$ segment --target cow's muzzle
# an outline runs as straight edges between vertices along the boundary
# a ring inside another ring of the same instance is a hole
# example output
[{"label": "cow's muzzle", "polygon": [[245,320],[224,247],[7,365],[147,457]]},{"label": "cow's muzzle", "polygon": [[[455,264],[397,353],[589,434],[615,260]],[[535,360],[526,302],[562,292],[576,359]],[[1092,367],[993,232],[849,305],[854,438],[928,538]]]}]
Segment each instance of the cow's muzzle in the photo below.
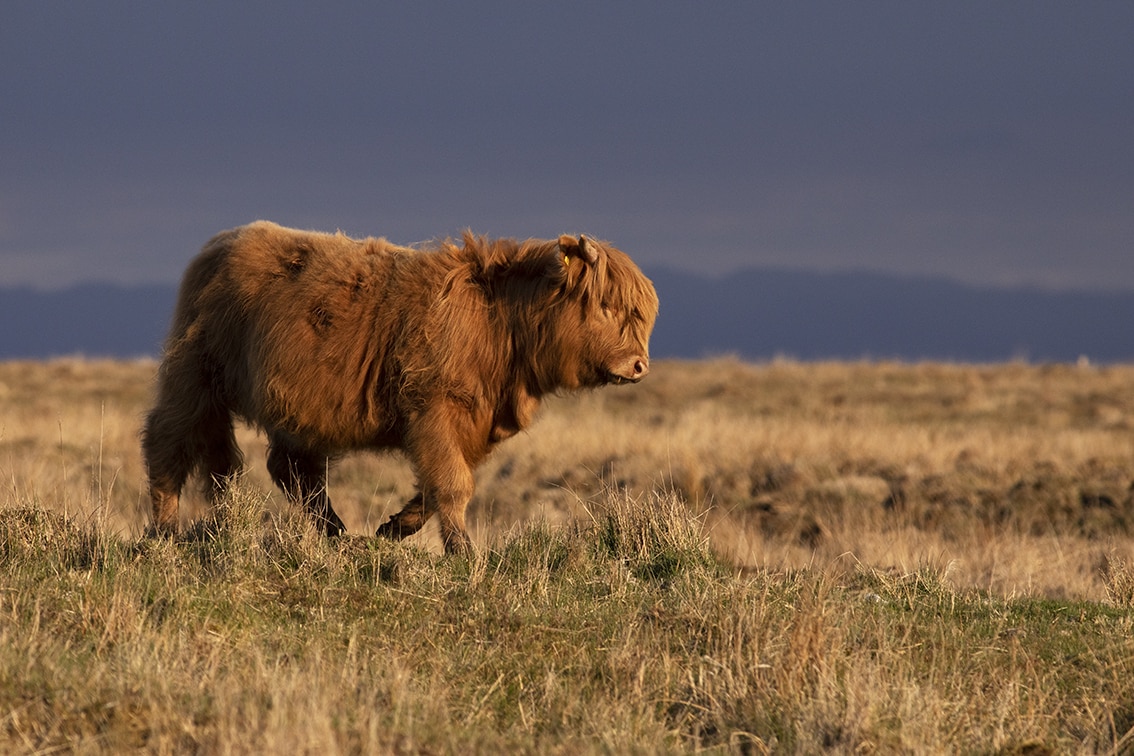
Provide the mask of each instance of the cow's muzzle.
[{"label": "cow's muzzle", "polygon": [[649,365],[648,358],[637,357],[633,359],[625,365],[610,371],[608,375],[609,382],[616,384],[637,383],[649,373]]}]

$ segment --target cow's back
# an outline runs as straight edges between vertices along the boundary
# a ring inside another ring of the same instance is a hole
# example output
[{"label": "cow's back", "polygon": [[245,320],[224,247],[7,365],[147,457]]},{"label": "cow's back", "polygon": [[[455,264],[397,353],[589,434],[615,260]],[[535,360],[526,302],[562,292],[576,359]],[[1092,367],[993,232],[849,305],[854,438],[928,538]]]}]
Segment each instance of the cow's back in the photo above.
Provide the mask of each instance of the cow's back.
[{"label": "cow's back", "polygon": [[258,222],[214,237],[192,264],[181,289],[182,333],[196,333],[203,360],[217,375],[222,401],[236,414],[270,432],[282,430],[327,448],[346,448],[364,444],[389,423],[389,409],[373,385],[387,379],[390,334],[404,316],[398,314],[400,303],[391,299],[391,277],[417,254],[379,239],[354,240],[340,234],[324,234],[291,230],[266,222]]}]

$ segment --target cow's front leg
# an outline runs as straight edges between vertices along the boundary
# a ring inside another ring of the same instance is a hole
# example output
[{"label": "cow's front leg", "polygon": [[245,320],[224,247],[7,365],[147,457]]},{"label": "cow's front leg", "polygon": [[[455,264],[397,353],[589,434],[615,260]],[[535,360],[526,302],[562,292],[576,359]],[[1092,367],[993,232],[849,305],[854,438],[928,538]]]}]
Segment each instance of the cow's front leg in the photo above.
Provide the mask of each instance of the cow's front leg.
[{"label": "cow's front leg", "polygon": [[433,511],[426,511],[425,501],[422,494],[418,493],[398,512],[390,516],[389,520],[378,528],[376,536],[399,540],[408,537],[418,532],[432,515]]},{"label": "cow's front leg", "polygon": [[487,438],[487,425],[482,433],[477,433],[468,417],[446,404],[431,415],[426,415],[411,425],[412,430],[407,435],[406,451],[417,473],[419,493],[399,512],[379,528],[377,535],[396,538],[405,537],[417,531],[435,512],[439,519],[440,533],[446,553],[467,553],[472,545],[465,526],[465,513],[474,490],[473,464],[483,456],[486,441],[468,441],[472,439]]},{"label": "cow's front leg", "polygon": [[463,474],[467,478],[467,482],[463,479],[454,485],[450,485],[436,490],[440,532],[446,553],[457,553],[466,554],[472,551],[472,542],[466,528],[466,510],[474,490],[473,472],[466,467]]}]

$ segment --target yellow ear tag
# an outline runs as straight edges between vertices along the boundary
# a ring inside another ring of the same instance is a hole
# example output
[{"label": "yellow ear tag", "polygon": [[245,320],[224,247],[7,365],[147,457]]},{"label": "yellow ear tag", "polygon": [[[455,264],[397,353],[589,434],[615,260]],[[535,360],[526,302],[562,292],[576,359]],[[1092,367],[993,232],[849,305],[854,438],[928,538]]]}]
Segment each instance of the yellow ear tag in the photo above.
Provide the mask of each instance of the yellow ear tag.
[{"label": "yellow ear tag", "polygon": [[571,261],[571,260],[570,256],[565,254],[563,260],[564,258],[564,262],[565,266],[569,266]]}]

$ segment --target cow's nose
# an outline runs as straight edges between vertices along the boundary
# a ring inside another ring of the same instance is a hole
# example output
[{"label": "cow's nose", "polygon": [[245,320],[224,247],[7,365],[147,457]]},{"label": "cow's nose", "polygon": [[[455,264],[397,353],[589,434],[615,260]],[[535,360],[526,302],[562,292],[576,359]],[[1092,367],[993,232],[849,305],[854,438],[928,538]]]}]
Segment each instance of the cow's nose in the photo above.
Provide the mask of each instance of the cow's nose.
[{"label": "cow's nose", "polygon": [[647,375],[649,371],[648,359],[638,359],[634,362],[633,369],[634,380],[641,379]]}]

